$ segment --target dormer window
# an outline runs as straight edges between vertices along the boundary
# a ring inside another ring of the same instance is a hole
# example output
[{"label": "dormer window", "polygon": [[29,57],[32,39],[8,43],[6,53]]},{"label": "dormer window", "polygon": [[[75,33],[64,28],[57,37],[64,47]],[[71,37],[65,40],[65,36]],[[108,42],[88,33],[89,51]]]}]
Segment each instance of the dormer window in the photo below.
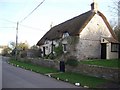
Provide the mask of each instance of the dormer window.
[{"label": "dormer window", "polygon": [[49,41],[47,40],[46,39],[45,44],[49,44]]},{"label": "dormer window", "polygon": [[63,38],[65,38],[69,36],[69,33],[68,32],[64,32],[63,34]]}]

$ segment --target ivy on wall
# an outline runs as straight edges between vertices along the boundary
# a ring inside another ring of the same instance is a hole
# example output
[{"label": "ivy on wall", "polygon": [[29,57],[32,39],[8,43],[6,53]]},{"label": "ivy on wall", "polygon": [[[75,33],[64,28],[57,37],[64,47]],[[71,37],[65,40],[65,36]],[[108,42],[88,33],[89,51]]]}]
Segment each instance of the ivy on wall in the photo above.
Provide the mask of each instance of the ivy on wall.
[{"label": "ivy on wall", "polygon": [[77,36],[72,36],[68,38],[68,44],[72,45],[76,45],[79,41],[79,37]]},{"label": "ivy on wall", "polygon": [[67,65],[75,67],[78,66],[79,63],[76,57],[74,56],[70,56],[67,58],[66,65]]}]

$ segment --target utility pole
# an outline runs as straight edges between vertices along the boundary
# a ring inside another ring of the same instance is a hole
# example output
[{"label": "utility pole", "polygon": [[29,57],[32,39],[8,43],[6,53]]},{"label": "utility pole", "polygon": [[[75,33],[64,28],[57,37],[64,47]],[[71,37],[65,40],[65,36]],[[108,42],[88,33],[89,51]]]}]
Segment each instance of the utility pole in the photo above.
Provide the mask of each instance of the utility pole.
[{"label": "utility pole", "polygon": [[16,47],[15,54],[15,58],[17,61],[18,53],[18,26],[19,22],[17,22],[16,33]]}]

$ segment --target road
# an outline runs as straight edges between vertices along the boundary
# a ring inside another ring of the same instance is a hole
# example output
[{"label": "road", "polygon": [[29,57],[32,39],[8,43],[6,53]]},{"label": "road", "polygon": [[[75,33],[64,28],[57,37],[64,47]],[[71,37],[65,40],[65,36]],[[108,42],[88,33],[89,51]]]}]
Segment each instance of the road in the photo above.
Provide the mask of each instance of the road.
[{"label": "road", "polygon": [[6,61],[4,57],[2,60],[2,77],[3,75],[2,80],[2,88],[78,88],[78,87],[68,83],[56,80],[57,79],[52,78],[36,73],[26,70],[23,69],[18,67],[13,67],[15,66],[9,65]]},{"label": "road", "polygon": [[2,70],[2,58],[0,54],[0,90],[2,89],[2,72],[1,74]]}]

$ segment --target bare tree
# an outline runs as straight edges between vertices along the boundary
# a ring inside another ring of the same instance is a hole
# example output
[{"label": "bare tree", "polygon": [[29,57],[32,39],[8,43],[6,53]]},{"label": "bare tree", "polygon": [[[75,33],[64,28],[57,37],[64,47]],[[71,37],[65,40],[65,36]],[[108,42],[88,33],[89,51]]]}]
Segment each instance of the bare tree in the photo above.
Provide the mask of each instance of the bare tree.
[{"label": "bare tree", "polygon": [[[120,0],[113,0],[113,6],[109,6],[111,10],[113,17],[117,17],[117,19],[112,20],[111,24],[113,25],[111,26],[115,28],[113,28],[115,33],[117,37],[119,42],[120,42]],[[115,21],[116,20],[118,21]]]}]

